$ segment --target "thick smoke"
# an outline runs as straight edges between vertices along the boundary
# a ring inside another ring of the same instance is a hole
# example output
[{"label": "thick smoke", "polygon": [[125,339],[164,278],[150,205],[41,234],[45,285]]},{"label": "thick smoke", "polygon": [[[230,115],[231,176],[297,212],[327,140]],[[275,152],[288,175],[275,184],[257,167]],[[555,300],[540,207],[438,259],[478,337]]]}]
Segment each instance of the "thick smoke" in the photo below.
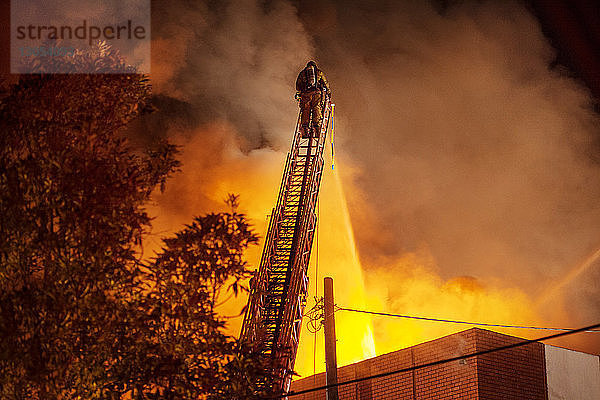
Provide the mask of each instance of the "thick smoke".
[{"label": "thick smoke", "polygon": [[294,94],[293,86],[299,66],[303,65],[310,56],[312,47],[301,23],[296,17],[296,9],[283,0],[266,3],[245,0],[228,2],[188,2],[178,1],[153,4],[153,74],[156,93],[166,97],[159,97],[158,106],[163,101],[170,107],[181,108],[187,118],[183,121],[193,125],[210,123],[216,120],[229,122],[240,134],[241,144],[245,150],[261,147],[285,148],[289,142],[288,133],[295,120],[296,106],[292,99]]},{"label": "thick smoke", "polygon": [[[420,2],[391,2],[374,7],[357,1],[335,7],[334,21],[317,20],[313,28],[319,57],[334,86],[339,113],[345,119],[339,133],[341,158],[357,166],[360,173],[354,176],[354,192],[349,198],[360,253],[366,270],[387,268],[404,253],[427,247],[444,278],[467,275],[488,283],[517,286],[534,298],[600,246],[600,169],[590,156],[590,149],[600,133],[598,116],[591,112],[589,93],[578,82],[567,78],[562,70],[550,67],[555,55],[536,20],[520,4],[511,2],[465,2],[443,9]],[[575,324],[592,321],[597,314],[597,305],[580,295],[567,305]],[[564,288],[571,294],[584,286],[584,272],[578,283]],[[587,296],[598,292],[585,283]],[[311,15],[304,17],[310,27]]]},{"label": "thick smoke", "polygon": [[[399,312],[445,312],[452,304],[457,319],[485,317],[489,312],[478,301],[503,310],[494,316],[513,323],[513,310],[529,306],[600,245],[600,169],[589,153],[599,134],[599,117],[591,112],[589,92],[558,68],[550,68],[555,55],[534,17],[518,2],[464,2],[444,7],[420,1],[391,2],[329,1],[301,2],[295,6],[287,1],[247,2],[156,2],[153,6],[153,80],[159,112],[142,122],[145,135],[156,136],[167,133],[184,146],[184,168],[157,203],[158,229],[172,230],[192,215],[214,209],[226,191],[241,192],[250,214],[264,230],[264,218],[273,205],[283,157],[289,143],[297,109],[291,98],[297,72],[313,55],[330,80],[337,109],[337,148],[344,180],[356,240],[366,277],[382,307]],[[519,316],[520,324],[536,317],[534,322],[579,325],[598,315],[598,289],[590,280],[597,276],[593,265],[538,310],[528,310]],[[438,296],[453,300],[411,308],[409,296],[419,296],[417,303]],[[384,341],[387,334],[382,324],[374,333]]]},{"label": "thick smoke", "polygon": [[[153,2],[152,80],[158,112],[141,121],[135,128],[145,138],[168,136],[181,146],[183,153],[183,171],[171,183],[166,193],[157,197],[155,232],[171,232],[189,221],[190,216],[222,208],[223,191],[241,192],[243,204],[252,213],[256,202],[265,201],[263,185],[268,182],[272,187],[268,194],[277,193],[277,181],[265,177],[265,162],[269,165],[268,172],[279,176],[278,166],[290,139],[289,132],[294,123],[297,109],[293,99],[293,83],[298,67],[310,56],[311,44],[294,8],[286,2],[274,2],[268,6],[249,0],[230,2]],[[271,208],[260,207],[254,216],[263,221]],[[250,191],[249,182],[258,182],[256,196]]]}]

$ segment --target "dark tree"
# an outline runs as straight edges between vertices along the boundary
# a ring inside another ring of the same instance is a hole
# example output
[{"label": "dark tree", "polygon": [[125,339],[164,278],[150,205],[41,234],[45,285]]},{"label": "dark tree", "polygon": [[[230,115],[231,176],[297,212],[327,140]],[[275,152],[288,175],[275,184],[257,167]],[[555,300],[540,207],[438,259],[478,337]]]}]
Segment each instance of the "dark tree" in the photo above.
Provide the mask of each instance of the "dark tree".
[{"label": "dark tree", "polygon": [[[139,74],[24,75],[0,99],[0,399],[81,399],[159,398],[196,399],[219,393],[231,398],[248,389],[239,387],[246,374],[261,370],[253,359],[236,357],[235,339],[225,334],[225,321],[214,312],[215,303],[224,289],[237,292],[248,271],[242,256],[244,249],[258,240],[243,216],[235,211],[199,217],[173,238],[165,240],[165,248],[149,263],[141,259],[140,248],[151,221],[144,208],[152,192],[162,187],[170,173],[178,169],[175,146],[160,142],[147,151],[132,148],[119,132],[123,126],[149,108],[150,88],[147,79]],[[77,54],[67,67],[96,65],[103,71],[112,64],[128,70],[116,52],[101,43],[89,54]]]},{"label": "dark tree", "polygon": [[243,384],[235,385],[244,376],[243,371],[253,374],[262,370],[251,372],[251,368],[256,365],[254,358],[247,366],[242,363],[245,358],[236,357],[239,351],[236,341],[225,333],[226,321],[215,312],[215,308],[222,299],[221,294],[227,291],[237,294],[241,287],[240,282],[251,275],[243,258],[244,251],[248,246],[257,242],[258,238],[247,223],[245,216],[236,211],[237,203],[235,196],[230,196],[228,203],[232,208],[231,212],[212,214],[199,217],[172,238],[164,240],[164,247],[155,260],[149,264],[147,277],[148,293],[146,307],[155,318],[152,337],[160,339],[162,355],[156,358],[172,360],[153,372],[154,377],[145,390],[155,394],[157,387],[160,398],[195,399],[211,395],[221,399],[230,398],[247,398],[239,396],[244,392]]}]

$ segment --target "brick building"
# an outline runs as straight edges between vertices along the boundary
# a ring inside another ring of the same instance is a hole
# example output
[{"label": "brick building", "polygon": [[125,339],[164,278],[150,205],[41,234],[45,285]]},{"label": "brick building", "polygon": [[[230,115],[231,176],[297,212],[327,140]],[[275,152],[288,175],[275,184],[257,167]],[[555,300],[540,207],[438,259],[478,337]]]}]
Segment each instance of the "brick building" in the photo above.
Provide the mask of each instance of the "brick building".
[{"label": "brick building", "polygon": [[[600,400],[600,364],[597,356],[538,343],[531,344],[475,357],[346,385],[339,386],[339,400],[412,399],[471,399],[492,400],[498,399],[541,400]],[[481,351],[523,341],[525,339],[476,328],[468,330],[339,368],[338,373],[338,382],[350,380]],[[325,373],[292,382],[291,390],[296,391],[325,385]],[[289,397],[290,400],[325,400],[325,390]]]}]

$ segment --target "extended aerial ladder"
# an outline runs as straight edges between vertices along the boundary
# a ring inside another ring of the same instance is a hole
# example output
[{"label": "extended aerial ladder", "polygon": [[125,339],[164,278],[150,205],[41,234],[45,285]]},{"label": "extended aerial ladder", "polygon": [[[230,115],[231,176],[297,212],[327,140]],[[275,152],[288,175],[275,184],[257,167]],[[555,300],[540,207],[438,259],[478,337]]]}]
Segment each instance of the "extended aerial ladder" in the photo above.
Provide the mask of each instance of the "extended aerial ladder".
[{"label": "extended aerial ladder", "polygon": [[316,206],[324,164],[323,155],[327,133],[332,117],[332,107],[329,97],[325,96],[323,111],[323,120],[320,130],[309,137],[303,137],[298,119],[290,152],[288,154],[276,206],[272,211],[262,255],[259,270],[251,282],[250,295],[241,331],[241,340],[257,347],[269,364],[268,377],[257,383],[261,391],[275,393],[287,392],[290,386],[300,334],[301,323],[307,297],[309,280],[307,272],[317,220]]}]

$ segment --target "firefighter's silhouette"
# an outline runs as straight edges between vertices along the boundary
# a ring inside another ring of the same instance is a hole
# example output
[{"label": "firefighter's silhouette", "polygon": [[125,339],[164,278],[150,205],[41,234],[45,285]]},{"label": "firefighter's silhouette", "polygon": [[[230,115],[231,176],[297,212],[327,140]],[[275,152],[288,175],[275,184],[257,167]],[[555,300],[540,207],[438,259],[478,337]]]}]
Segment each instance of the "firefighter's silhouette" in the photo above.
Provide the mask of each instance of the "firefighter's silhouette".
[{"label": "firefighter's silhouette", "polygon": [[[299,99],[299,104],[301,111],[301,116],[300,121],[302,136],[306,138],[312,135],[317,136],[320,130],[323,117],[322,111],[325,101],[325,96],[330,96],[331,94],[328,83],[323,72],[319,69],[314,61],[309,61],[306,67],[300,72],[296,81],[296,98]],[[312,115],[312,124],[311,121],[311,113]]]}]

